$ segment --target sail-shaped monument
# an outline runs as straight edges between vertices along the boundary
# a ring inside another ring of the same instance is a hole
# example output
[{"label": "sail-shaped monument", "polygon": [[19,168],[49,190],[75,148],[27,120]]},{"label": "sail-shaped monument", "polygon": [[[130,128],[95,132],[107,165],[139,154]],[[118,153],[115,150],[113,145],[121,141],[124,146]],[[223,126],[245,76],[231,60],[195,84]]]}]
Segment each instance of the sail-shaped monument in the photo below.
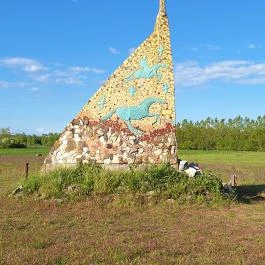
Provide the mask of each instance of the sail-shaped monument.
[{"label": "sail-shaped monument", "polygon": [[111,167],[119,167],[131,165],[157,164],[165,162],[177,164],[177,150],[175,116],[175,100],[174,75],[168,18],[166,11],[165,0],[160,0],[160,6],[153,33],[139,46],[107,80],[85,105],[78,114],[67,126],[51,150],[44,163],[44,170],[48,171],[59,166],[67,166],[82,163],[96,163]]}]

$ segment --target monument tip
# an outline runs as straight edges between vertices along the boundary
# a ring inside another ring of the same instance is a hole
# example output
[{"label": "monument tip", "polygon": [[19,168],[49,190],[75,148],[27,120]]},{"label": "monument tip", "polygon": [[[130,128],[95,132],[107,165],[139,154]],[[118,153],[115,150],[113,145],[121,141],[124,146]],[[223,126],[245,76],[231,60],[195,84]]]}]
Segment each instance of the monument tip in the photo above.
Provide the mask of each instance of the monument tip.
[{"label": "monument tip", "polygon": [[166,0],[160,0],[160,4],[159,15],[166,15]]}]

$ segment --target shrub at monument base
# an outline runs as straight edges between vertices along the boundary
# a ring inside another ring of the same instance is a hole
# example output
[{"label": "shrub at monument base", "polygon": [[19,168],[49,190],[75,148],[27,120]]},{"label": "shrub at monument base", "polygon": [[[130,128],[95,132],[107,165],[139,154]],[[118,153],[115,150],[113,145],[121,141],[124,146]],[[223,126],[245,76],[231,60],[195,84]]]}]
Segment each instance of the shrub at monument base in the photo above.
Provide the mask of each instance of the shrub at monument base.
[{"label": "shrub at monument base", "polygon": [[209,173],[201,175],[195,178],[190,178],[185,174],[179,172],[168,164],[159,165],[155,165],[145,169],[139,170],[132,169],[127,171],[110,171],[93,164],[81,165],[75,168],[63,169],[58,169],[47,174],[30,176],[23,185],[25,194],[37,194],[45,199],[76,199],[89,196],[94,197],[109,197],[111,201],[144,202],[156,202],[166,200],[171,202],[188,203],[222,204],[230,201],[234,199],[231,195],[228,195],[224,192],[221,179]]}]

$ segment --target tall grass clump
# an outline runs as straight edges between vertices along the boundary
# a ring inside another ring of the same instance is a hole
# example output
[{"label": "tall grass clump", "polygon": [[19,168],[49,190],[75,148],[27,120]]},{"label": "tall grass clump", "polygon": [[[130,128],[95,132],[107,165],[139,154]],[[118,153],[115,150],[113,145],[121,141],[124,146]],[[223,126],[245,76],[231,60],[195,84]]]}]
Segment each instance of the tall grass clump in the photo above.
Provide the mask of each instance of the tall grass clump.
[{"label": "tall grass clump", "polygon": [[141,198],[147,201],[153,200],[157,201],[169,199],[185,203],[223,203],[231,200],[231,196],[226,195],[224,192],[221,179],[211,174],[203,174],[194,178],[190,178],[184,173],[179,172],[168,164],[157,165],[148,167],[144,169],[133,169],[122,171],[113,171],[107,170],[97,165],[91,164],[86,165],[80,165],[74,168],[65,168],[55,170],[46,174],[34,175],[29,177],[23,184],[24,190],[27,194],[31,194],[35,193],[47,199],[54,198],[67,198],[65,199],[79,198],[87,196],[110,196],[114,198],[124,197],[136,199]]}]

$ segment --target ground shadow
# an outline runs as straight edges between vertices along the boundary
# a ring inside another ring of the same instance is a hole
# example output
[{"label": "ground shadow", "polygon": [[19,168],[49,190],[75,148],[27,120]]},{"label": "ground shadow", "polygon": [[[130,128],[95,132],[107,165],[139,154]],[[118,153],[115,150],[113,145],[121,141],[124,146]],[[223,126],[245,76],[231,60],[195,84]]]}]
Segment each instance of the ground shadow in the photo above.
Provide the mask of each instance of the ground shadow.
[{"label": "ground shadow", "polygon": [[243,202],[260,201],[265,201],[265,195],[262,193],[265,193],[265,184],[258,184],[256,185],[246,185],[238,186],[237,188],[237,192],[239,201]]}]

